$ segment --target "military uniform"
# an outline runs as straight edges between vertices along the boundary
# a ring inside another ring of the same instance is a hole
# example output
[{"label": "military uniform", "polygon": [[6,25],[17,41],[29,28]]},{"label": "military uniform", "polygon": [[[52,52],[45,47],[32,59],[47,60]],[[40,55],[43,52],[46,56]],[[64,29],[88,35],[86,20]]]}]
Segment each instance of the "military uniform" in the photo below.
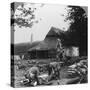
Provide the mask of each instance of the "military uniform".
[{"label": "military uniform", "polygon": [[39,72],[39,68],[37,67],[32,67],[28,70],[27,71],[25,74],[25,78],[30,80],[28,81],[30,82],[34,80],[38,81],[36,82],[39,83],[38,78]]},{"label": "military uniform", "polygon": [[63,50],[62,46],[61,41],[60,39],[57,40],[56,51],[56,60],[61,61],[62,61],[63,57]]}]

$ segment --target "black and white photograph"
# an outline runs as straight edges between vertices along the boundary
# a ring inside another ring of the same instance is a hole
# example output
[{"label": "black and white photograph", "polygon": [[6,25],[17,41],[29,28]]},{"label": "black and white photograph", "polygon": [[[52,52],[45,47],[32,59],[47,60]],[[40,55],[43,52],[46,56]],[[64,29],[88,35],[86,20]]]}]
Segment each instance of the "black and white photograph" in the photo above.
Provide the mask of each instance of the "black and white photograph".
[{"label": "black and white photograph", "polygon": [[88,82],[88,7],[86,6],[72,5],[52,4],[48,3],[48,4],[44,3],[40,3],[20,2],[12,2],[10,6],[11,15],[10,18],[11,24],[10,22],[11,34],[11,44],[10,42],[11,50],[11,86],[14,87],[29,87],[48,86],[62,85],[83,84],[87,84]]}]

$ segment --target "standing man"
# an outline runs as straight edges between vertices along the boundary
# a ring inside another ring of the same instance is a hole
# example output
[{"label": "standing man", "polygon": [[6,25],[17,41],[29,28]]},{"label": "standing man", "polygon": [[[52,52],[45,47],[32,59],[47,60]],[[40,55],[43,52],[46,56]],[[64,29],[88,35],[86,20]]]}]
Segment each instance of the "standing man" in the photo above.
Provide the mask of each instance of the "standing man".
[{"label": "standing man", "polygon": [[61,42],[61,40],[59,39],[57,39],[56,52],[56,60],[58,61],[62,61],[63,57],[63,48]]}]

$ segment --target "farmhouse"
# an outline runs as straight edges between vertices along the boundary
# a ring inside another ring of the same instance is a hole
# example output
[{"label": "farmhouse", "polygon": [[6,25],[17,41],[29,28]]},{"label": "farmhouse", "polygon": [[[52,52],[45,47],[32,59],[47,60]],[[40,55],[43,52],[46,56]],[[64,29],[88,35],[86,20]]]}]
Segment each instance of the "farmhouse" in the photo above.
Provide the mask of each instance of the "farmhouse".
[{"label": "farmhouse", "polygon": [[35,59],[36,58],[40,59],[45,58],[55,58],[56,56],[56,50],[57,40],[58,38],[61,39],[61,42],[63,46],[65,52],[64,52],[66,56],[74,57],[75,56],[79,56],[79,48],[80,47],[76,46],[68,41],[67,40],[67,35],[66,37],[65,32],[57,28],[52,27],[46,36],[44,40],[39,43],[39,44],[34,47],[30,48],[28,51],[28,53],[31,59]]}]

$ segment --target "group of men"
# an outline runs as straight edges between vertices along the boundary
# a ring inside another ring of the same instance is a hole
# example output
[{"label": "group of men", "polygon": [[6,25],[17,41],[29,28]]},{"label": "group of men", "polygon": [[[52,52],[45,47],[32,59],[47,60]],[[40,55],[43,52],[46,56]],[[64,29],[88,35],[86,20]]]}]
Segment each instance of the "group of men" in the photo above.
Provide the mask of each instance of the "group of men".
[{"label": "group of men", "polygon": [[[52,80],[53,79],[58,79],[56,80],[60,79],[60,64],[59,64],[55,62],[54,63],[50,63],[47,65],[46,65],[48,73],[48,81]],[[38,76],[40,73],[39,68],[35,66],[34,68],[34,66],[32,67],[28,70],[27,71],[25,75],[25,78],[29,79],[29,82],[33,81],[31,80],[36,80],[38,85],[39,83]],[[59,61],[63,59],[63,50],[62,46],[61,41],[60,39],[57,39],[56,52],[56,60]]]},{"label": "group of men", "polygon": [[[46,64],[46,69],[47,67],[46,71],[48,75],[48,80],[46,80],[46,84],[47,83],[52,80],[59,80],[60,78],[60,67],[58,63],[51,63],[47,65]],[[39,67],[35,66],[32,67],[26,71],[25,76],[25,78],[29,80],[29,83],[32,83],[32,81],[36,81],[38,85],[42,83],[39,82],[39,76],[41,72],[40,71]]]}]

